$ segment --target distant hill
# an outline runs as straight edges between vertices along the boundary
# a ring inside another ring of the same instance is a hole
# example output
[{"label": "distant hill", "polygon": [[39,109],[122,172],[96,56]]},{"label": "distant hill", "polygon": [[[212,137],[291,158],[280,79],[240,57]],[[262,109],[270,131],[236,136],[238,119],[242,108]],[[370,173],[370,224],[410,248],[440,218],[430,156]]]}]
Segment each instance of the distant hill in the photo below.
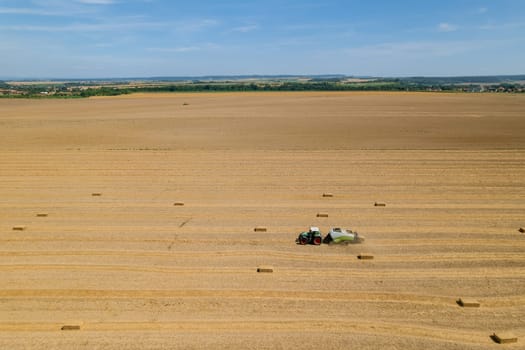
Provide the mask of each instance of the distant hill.
[{"label": "distant hill", "polygon": [[469,76],[447,77],[407,77],[394,79],[396,80],[413,83],[422,84],[435,84],[439,85],[446,84],[464,84],[468,83],[477,84],[497,84],[504,83],[521,82],[525,81],[525,75],[503,75],[499,76]]},{"label": "distant hill", "polygon": [[55,78],[51,77],[47,78],[28,78],[0,77],[0,80],[9,81],[32,81],[36,82],[40,81],[79,82],[122,82],[139,81],[162,82],[173,82],[196,81],[232,81],[255,80],[290,80],[305,79],[328,80],[349,78],[350,77],[342,74],[326,74],[322,75],[218,75],[196,76],[165,76],[143,77],[102,78]]},{"label": "distant hill", "polygon": [[401,81],[409,83],[426,84],[463,84],[467,83],[480,84],[493,84],[519,82],[525,81],[525,75],[505,75],[483,76],[467,76],[433,77],[420,76],[408,77],[381,77],[359,76],[350,76],[342,74],[327,74],[323,75],[220,75],[198,76],[166,76],[144,77],[104,78],[48,78],[44,79],[4,77],[0,77],[0,81],[32,81],[36,82],[41,81],[80,82],[119,82],[142,81],[156,82],[213,81],[221,82],[226,81],[265,80],[299,80],[332,81],[356,78],[357,79],[370,79],[388,81]]}]

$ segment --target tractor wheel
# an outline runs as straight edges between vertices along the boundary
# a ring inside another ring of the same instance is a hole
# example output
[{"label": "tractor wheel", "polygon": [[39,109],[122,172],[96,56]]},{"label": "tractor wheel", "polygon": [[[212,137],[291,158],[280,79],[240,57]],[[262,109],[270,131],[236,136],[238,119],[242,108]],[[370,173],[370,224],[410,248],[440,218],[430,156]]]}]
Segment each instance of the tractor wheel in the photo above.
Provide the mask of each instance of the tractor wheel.
[{"label": "tractor wheel", "polygon": [[320,245],[322,241],[321,237],[314,237],[313,242],[314,245]]},{"label": "tractor wheel", "polygon": [[303,236],[299,237],[299,243],[300,245],[304,245],[308,244],[308,238]]}]

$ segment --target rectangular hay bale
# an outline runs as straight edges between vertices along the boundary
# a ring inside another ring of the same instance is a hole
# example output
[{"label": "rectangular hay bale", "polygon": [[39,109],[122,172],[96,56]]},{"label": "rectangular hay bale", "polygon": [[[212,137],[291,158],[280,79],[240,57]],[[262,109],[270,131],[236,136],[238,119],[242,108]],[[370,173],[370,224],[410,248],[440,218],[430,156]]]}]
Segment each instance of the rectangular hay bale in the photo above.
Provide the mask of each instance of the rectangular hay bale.
[{"label": "rectangular hay bale", "polygon": [[46,213],[37,213],[37,215],[35,216],[40,217],[46,217],[49,215]]},{"label": "rectangular hay bale", "polygon": [[61,327],[61,330],[80,330],[80,325],[65,325]]},{"label": "rectangular hay bale", "polygon": [[374,205],[376,207],[386,207],[386,203],[380,202],[375,202]]},{"label": "rectangular hay bale", "polygon": [[269,266],[261,266],[257,268],[257,272],[260,273],[272,273],[273,271],[273,267]]},{"label": "rectangular hay bale", "polygon": [[254,228],[254,232],[267,232],[267,228],[265,227],[259,226]]},{"label": "rectangular hay bale", "polygon": [[510,333],[505,332],[501,333],[494,333],[491,337],[494,341],[500,344],[516,343],[518,341],[517,337],[514,334]]},{"label": "rectangular hay bale", "polygon": [[521,229],[520,227],[518,231],[522,233],[525,233],[525,230],[522,226]]},{"label": "rectangular hay bale", "polygon": [[328,217],[328,213],[317,213],[317,217]]},{"label": "rectangular hay bale", "polygon": [[101,193],[95,192],[97,193],[92,193],[92,196],[102,196],[102,193]]},{"label": "rectangular hay bale", "polygon": [[22,231],[26,230],[27,227],[25,226],[14,226],[12,229],[16,231]]},{"label": "rectangular hay bale", "polygon": [[333,194],[331,193],[323,193],[323,197],[329,198],[333,197]]},{"label": "rectangular hay bale", "polygon": [[184,206],[184,202],[176,202],[172,205],[177,206]]},{"label": "rectangular hay bale", "polygon": [[467,298],[460,298],[457,302],[460,306],[465,307],[480,307],[480,304],[478,300]]},{"label": "rectangular hay bale", "polygon": [[366,253],[361,253],[358,255],[358,259],[363,260],[370,260],[374,259],[374,256],[370,254]]}]

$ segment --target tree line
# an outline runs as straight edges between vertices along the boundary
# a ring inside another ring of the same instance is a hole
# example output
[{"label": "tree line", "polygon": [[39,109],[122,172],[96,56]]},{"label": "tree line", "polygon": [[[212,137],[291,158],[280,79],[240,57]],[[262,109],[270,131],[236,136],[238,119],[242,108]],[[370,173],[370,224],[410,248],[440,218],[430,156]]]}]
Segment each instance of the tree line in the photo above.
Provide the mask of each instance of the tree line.
[{"label": "tree line", "polygon": [[202,82],[198,81],[187,83],[181,83],[150,85],[140,86],[142,85],[130,86],[125,84],[109,86],[99,85],[91,86],[83,84],[76,85],[69,83],[57,86],[31,85],[12,86],[0,81],[0,88],[9,89],[9,93],[2,95],[0,89],[0,97],[45,98],[83,98],[95,96],[114,96],[138,92],[238,92],[261,91],[386,91],[425,91],[474,92],[485,91],[508,92],[525,92],[525,86],[517,83],[512,84],[508,83],[493,84],[489,87],[476,84],[460,85],[449,83],[438,82],[432,79],[426,80],[414,78],[410,79],[392,79],[374,80],[355,83],[350,83],[331,79],[326,80],[268,82]]}]

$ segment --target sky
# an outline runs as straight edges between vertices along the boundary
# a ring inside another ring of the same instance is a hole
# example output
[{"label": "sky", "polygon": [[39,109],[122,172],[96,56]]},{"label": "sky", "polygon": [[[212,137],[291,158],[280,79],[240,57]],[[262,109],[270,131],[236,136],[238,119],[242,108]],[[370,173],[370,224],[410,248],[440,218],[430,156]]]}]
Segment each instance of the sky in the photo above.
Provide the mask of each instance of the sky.
[{"label": "sky", "polygon": [[247,0],[0,0],[0,78],[104,78],[227,75],[292,75],[343,74],[353,76],[449,76],[525,74],[525,0]]}]

